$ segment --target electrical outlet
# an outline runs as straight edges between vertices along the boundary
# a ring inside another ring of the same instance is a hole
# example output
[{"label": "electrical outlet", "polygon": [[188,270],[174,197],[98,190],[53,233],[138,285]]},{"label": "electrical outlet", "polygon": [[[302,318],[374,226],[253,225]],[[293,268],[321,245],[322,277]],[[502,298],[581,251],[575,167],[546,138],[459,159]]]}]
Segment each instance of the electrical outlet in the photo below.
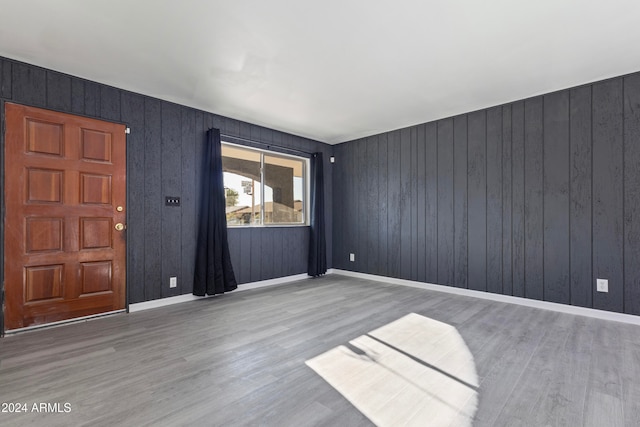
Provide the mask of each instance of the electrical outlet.
[{"label": "electrical outlet", "polygon": [[608,292],[608,279],[597,279],[596,286],[597,284],[597,291],[600,292]]},{"label": "electrical outlet", "polygon": [[177,277],[173,276],[171,277],[170,278],[169,287],[172,288],[176,288],[177,286]]},{"label": "electrical outlet", "polygon": [[355,255],[354,253],[350,253],[349,258],[351,262],[354,262],[355,260]]}]

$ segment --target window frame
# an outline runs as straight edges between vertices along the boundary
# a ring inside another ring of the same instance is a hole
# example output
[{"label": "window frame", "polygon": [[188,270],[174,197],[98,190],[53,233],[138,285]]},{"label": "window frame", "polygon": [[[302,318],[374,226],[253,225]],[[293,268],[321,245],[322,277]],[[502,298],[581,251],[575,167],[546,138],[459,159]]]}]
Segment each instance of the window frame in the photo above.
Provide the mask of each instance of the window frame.
[{"label": "window frame", "polygon": [[[306,227],[310,225],[310,158],[267,149],[260,148],[231,142],[223,138],[221,142],[222,146],[226,145],[238,149],[254,152],[260,154],[260,192],[261,196],[260,205],[260,224],[251,223],[249,224],[227,224],[227,228],[250,228],[273,227]],[[296,160],[302,162],[303,193],[302,194],[302,208],[303,222],[279,223],[265,223],[265,185],[264,181],[265,175],[265,155],[279,158]]]}]

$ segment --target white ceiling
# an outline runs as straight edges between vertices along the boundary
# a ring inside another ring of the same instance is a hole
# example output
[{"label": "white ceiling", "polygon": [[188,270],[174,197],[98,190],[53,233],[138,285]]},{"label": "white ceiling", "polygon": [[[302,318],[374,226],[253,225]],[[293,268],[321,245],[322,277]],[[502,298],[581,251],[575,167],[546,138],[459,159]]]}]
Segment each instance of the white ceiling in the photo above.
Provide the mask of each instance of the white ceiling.
[{"label": "white ceiling", "polygon": [[157,0],[0,0],[0,55],[212,112],[332,144],[640,70],[640,0],[613,0],[483,0]]}]

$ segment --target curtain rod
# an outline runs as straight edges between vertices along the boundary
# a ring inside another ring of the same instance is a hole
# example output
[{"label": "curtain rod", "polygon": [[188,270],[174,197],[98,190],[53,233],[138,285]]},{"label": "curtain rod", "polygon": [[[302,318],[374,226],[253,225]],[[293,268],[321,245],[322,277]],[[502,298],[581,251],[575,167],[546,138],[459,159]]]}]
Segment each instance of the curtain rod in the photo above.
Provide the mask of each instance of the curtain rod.
[{"label": "curtain rod", "polygon": [[235,139],[235,140],[263,146],[268,148],[272,147],[297,153],[304,154],[312,157],[314,153],[307,152],[302,150],[282,146],[275,144],[266,143],[244,138],[222,133],[221,132],[221,137],[224,138]]}]

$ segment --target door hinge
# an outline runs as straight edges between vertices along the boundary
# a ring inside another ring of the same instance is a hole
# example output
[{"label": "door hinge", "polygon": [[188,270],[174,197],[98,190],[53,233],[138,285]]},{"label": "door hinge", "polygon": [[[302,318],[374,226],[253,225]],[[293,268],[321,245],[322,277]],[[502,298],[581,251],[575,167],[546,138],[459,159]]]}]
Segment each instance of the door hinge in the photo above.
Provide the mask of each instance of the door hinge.
[{"label": "door hinge", "polygon": [[126,127],[125,130],[125,134],[130,134],[131,130],[129,127]]}]

